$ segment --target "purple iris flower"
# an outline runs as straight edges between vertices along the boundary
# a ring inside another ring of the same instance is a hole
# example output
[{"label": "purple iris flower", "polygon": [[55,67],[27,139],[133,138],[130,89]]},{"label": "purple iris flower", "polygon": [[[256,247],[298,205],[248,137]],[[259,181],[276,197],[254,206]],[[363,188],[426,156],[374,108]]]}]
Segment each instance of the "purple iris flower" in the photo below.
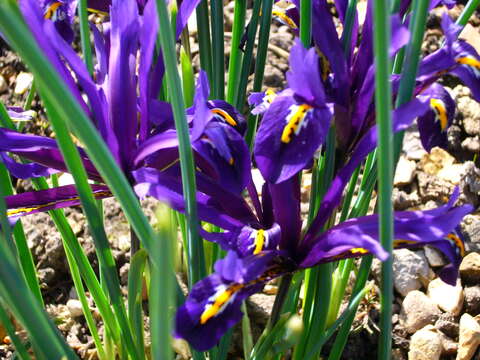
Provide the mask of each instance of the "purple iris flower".
[{"label": "purple iris flower", "polygon": [[[216,263],[214,273],[199,282],[194,286],[185,303],[178,309],[176,319],[176,336],[186,339],[197,350],[204,351],[214,346],[225,332],[241,319],[240,307],[243,300],[252,294],[261,291],[265,283],[274,278],[322,263],[371,254],[384,261],[388,256],[379,243],[378,214],[352,219],[337,225],[322,233],[314,235],[310,227],[302,236],[302,223],[300,215],[300,184],[297,175],[288,180],[278,184],[264,183],[260,208],[255,216],[253,209],[249,211],[244,199],[224,192],[212,194],[197,193],[199,211],[201,218],[227,229],[225,233],[209,233],[202,230],[202,235],[208,240],[216,242],[228,251],[227,256]],[[412,212],[397,212],[394,219],[395,237],[394,248],[412,248],[427,244],[436,247],[445,254],[451,263],[441,271],[440,276],[449,283],[455,283],[458,268],[464,251],[462,242],[455,230],[462,218],[473,210],[470,205],[454,207],[458,194],[458,189],[446,205],[433,210]],[[182,200],[179,187],[161,182],[162,186],[172,192],[167,196],[165,191],[161,194],[172,199],[171,204],[182,211]],[[148,194],[158,197],[158,186],[153,190],[150,186]],[[333,183],[334,193],[339,184]],[[144,190],[141,183],[136,190]]]},{"label": "purple iris flower", "polygon": [[[103,34],[93,27],[97,62],[94,79],[91,78],[83,62],[60,34],[52,21],[43,17],[43,13],[36,0],[21,0],[20,6],[26,20],[44,53],[55,67],[81,106],[93,121],[119,165],[133,184],[135,180],[131,172],[142,167],[173,171],[179,176],[178,162],[177,135],[174,128],[172,111],[169,104],[156,100],[163,75],[163,63],[160,56],[154,63],[153,56],[156,32],[158,28],[157,17],[154,0],[147,3],[142,17],[138,14],[136,0],[114,0],[111,7],[109,26],[105,26],[108,30]],[[208,101],[208,83],[205,74],[201,72],[193,109],[188,110],[191,121],[192,140],[198,167],[205,176],[219,180],[219,185],[241,191],[246,183],[244,174],[250,169],[241,134],[245,128],[245,120],[231,105],[222,101]],[[23,178],[46,176],[58,171],[67,172],[66,166],[55,139],[21,133],[0,127],[0,157],[13,176]],[[7,197],[8,214],[12,221],[22,215],[80,204],[73,184],[59,188]],[[101,183],[102,179],[83,149],[78,149],[89,178]],[[193,11],[198,0],[184,1],[180,26],[184,26],[189,17],[186,11]],[[111,195],[107,187],[100,185],[92,188],[99,199]],[[27,164],[19,163],[6,153],[16,154],[32,162]],[[15,117],[22,116],[17,109],[8,113]],[[75,74],[75,81],[70,70]]]},{"label": "purple iris flower", "polygon": [[[372,22],[372,1],[368,1],[366,18],[360,33],[357,15],[355,16],[350,45],[344,45],[343,34],[339,36],[326,2],[321,0],[313,2],[312,14],[313,42],[319,57],[320,78],[313,72],[309,73],[310,78],[316,77],[317,82],[322,82],[327,105],[332,109],[335,125],[338,154],[338,158],[348,158],[361,136],[375,123],[374,104],[373,99],[375,70],[373,61]],[[428,90],[442,75],[448,73],[458,77],[470,88],[475,98],[480,100],[480,58],[472,46],[461,40],[457,40],[457,35],[460,29],[458,25],[453,24],[446,12],[443,16],[442,25],[446,39],[444,47],[423,59],[420,63],[415,94],[427,91],[440,95],[436,102],[432,101],[431,107],[423,126],[419,126],[423,144],[428,151],[434,146],[446,147],[446,130],[452,122],[454,113],[447,93],[438,89],[440,85],[435,85],[434,89]],[[392,24],[392,39],[390,50],[392,56],[409,41],[409,32],[403,24],[399,15],[393,15],[391,20]],[[255,109],[257,113],[265,111],[271,103],[266,95],[263,101],[260,94],[253,94],[250,103],[261,106]],[[344,22],[347,2],[339,0],[334,2],[341,21]],[[431,8],[443,4],[450,7],[456,2],[434,0],[429,2]],[[398,88],[399,77],[392,77],[394,97]],[[411,1],[403,1],[400,13],[401,17]],[[448,118],[446,122],[427,120],[436,118],[445,119],[445,113]],[[263,117],[268,118],[274,114],[267,112]],[[294,0],[293,2],[298,8],[299,2]],[[446,124],[447,128],[441,127]]]},{"label": "purple iris flower", "polygon": [[[228,251],[227,256],[215,264],[215,272],[195,285],[184,304],[177,310],[175,335],[185,339],[197,350],[204,351],[214,346],[225,332],[240,320],[242,315],[240,308],[243,300],[262,289],[265,283],[277,277],[326,262],[372,254],[384,261],[388,256],[379,243],[378,214],[352,219],[337,225],[324,232],[309,238],[310,229],[302,236],[302,222],[300,216],[300,185],[297,176],[279,184],[266,183],[263,187],[261,207],[261,215],[255,216],[253,210],[249,211],[244,200],[225,193],[208,194],[198,193],[199,212],[201,217],[226,229],[225,233],[209,233],[202,230],[202,235],[208,240],[216,242]],[[455,283],[464,249],[462,240],[455,230],[462,218],[473,210],[470,205],[455,207],[454,203],[458,197],[458,189],[452,196],[448,204],[433,210],[395,213],[394,223],[395,233],[394,248],[413,248],[428,244],[441,250],[451,263],[440,272],[440,276],[448,283]],[[162,195],[174,200],[170,203],[178,209],[182,210],[182,201],[179,188],[162,182],[163,186],[172,192],[167,196],[164,190]],[[158,188],[148,190],[148,194],[158,196]],[[136,190],[144,189],[140,183]]]},{"label": "purple iris flower", "polygon": [[[300,213],[300,187],[298,173],[312,161],[314,153],[323,142],[331,119],[332,108],[339,104],[329,105],[328,100],[336,97],[334,72],[329,83],[321,81],[321,57],[313,50],[306,50],[298,42],[291,51],[291,71],[288,75],[289,88],[276,95],[269,90],[265,95],[252,94],[249,101],[256,105],[254,112],[263,114],[254,149],[255,160],[265,180],[260,200],[250,178],[246,183],[252,207],[240,196],[227,188],[215,187],[216,183],[202,173],[197,173],[197,201],[200,218],[224,229],[223,233],[211,233],[201,230],[204,238],[219,244],[228,252],[227,257],[216,264],[215,273],[196,284],[183,306],[178,309],[176,321],[176,335],[186,339],[198,350],[203,351],[215,345],[223,334],[241,318],[240,304],[246,297],[259,290],[270,279],[322,263],[371,253],[384,261],[387,255],[378,242],[378,215],[372,215],[346,221],[322,232],[322,228],[340,203],[343,191],[353,172],[376,146],[377,132],[375,125],[363,128],[352,144],[343,166],[339,168],[310,226],[303,231]],[[454,207],[458,194],[457,190],[446,205],[434,210],[419,212],[396,212],[394,223],[396,248],[418,247],[427,244],[435,246],[452,262],[439,273],[447,283],[455,283],[461,257],[464,252],[463,243],[456,229],[462,218],[473,209],[470,205]],[[393,112],[394,132],[405,130],[417,117],[422,125],[446,127],[452,116],[443,112],[443,108],[450,110],[452,105],[442,87],[435,85]],[[140,196],[150,195],[169,202],[178,211],[184,210],[181,184],[174,172],[170,174],[143,167],[134,173],[137,184],[135,188]],[[443,139],[427,138],[423,141],[430,146],[440,143]],[[437,110],[434,117],[429,116],[432,110]],[[370,114],[368,107],[363,114]]]},{"label": "purple iris flower", "polygon": [[[246,182],[251,201],[250,206],[239,193],[218,185],[218,181],[201,172],[197,173],[197,203],[200,218],[222,228],[226,232],[212,233],[201,230],[203,238],[217,243],[228,252],[227,257],[216,264],[214,273],[195,285],[185,303],[176,314],[176,335],[188,340],[194,348],[203,351],[215,345],[223,334],[241,318],[240,304],[247,297],[260,290],[266,282],[276,277],[326,262],[368,254],[372,254],[385,261],[387,255],[378,242],[378,215],[372,215],[350,220],[337,225],[324,232],[320,231],[340,202],[343,190],[354,170],[376,146],[377,128],[371,127],[359,139],[345,165],[339,169],[321,204],[317,216],[308,228],[302,231],[299,173],[314,156],[310,149],[299,167],[289,156],[282,156],[283,146],[291,146],[288,151],[303,153],[307,142],[312,142],[315,149],[321,143],[316,138],[304,136],[305,143],[293,141],[302,133],[289,132],[292,141],[281,144],[281,139],[289,123],[285,119],[289,108],[305,102],[325,112],[327,116],[311,117],[305,126],[315,126],[314,122],[330,121],[330,112],[322,105],[321,89],[310,84],[300,69],[294,59],[292,70],[288,77],[290,88],[275,97],[271,94],[271,103],[264,115],[255,147],[255,157],[265,181],[260,200],[249,174]],[[438,247],[451,262],[439,275],[446,281],[453,284],[457,276],[457,271],[463,250],[463,244],[455,230],[464,215],[473,209],[468,205],[454,207],[458,191],[452,196],[448,204],[437,209],[423,212],[399,212],[395,214],[395,247],[417,247],[427,244]],[[140,197],[149,195],[168,202],[176,210],[185,211],[181,184],[176,170],[159,171],[155,169],[141,168],[133,173],[137,183],[135,189]],[[394,131],[405,130],[415,118],[425,115],[431,108],[431,100],[435,95],[426,92],[393,112]],[[318,60],[314,51],[306,51],[298,43],[292,51],[292,57],[314,65]],[[277,161],[278,170],[295,166],[285,181],[278,181],[278,177],[272,176],[271,167],[261,165],[261,161],[269,163]],[[280,153],[271,145],[271,152],[261,149],[265,144],[260,137],[276,138]],[[273,110],[279,126],[265,117]],[[252,99],[261,105],[262,100],[254,94]],[[303,89],[296,85],[303,84]]]}]

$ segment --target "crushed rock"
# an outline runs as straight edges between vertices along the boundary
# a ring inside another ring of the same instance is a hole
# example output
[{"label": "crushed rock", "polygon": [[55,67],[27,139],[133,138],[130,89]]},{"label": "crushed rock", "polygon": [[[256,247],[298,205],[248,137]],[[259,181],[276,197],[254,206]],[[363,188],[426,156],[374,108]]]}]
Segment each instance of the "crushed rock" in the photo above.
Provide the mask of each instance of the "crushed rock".
[{"label": "crushed rock", "polygon": [[419,290],[415,290],[408,293],[408,294],[403,301],[400,316],[400,321],[409,333],[414,333],[427,325],[434,324],[441,314],[441,312],[432,300]]}]

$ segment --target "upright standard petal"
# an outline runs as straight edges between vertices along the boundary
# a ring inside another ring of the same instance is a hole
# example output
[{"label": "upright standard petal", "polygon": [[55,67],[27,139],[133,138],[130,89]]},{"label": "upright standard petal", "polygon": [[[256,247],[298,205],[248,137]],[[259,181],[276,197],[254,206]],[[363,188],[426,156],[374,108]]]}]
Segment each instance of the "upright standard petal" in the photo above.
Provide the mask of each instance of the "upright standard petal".
[{"label": "upright standard petal", "polygon": [[149,122],[150,118],[149,113],[149,102],[152,97],[150,93],[150,81],[151,69],[155,47],[155,42],[157,38],[158,28],[158,18],[156,10],[155,1],[150,1],[145,5],[139,37],[140,43],[140,54],[138,76],[139,89],[140,115],[139,137],[139,141],[142,142],[146,139],[149,129]]},{"label": "upright standard petal", "polygon": [[111,42],[109,62],[109,86],[107,95],[109,108],[109,121],[120,145],[121,167],[128,169],[133,159],[133,153],[136,147],[136,136],[138,128],[137,107],[136,77],[135,73],[136,67],[136,58],[138,46],[138,32],[139,28],[138,17],[138,8],[135,0],[113,0],[111,10]]},{"label": "upright standard petal", "polygon": [[212,121],[205,127],[202,137],[192,144],[195,152],[197,165],[202,171],[206,170],[202,164],[205,164],[211,170],[210,175],[212,179],[225,189],[233,193],[239,194],[246,186],[249,180],[251,168],[250,154],[243,138],[240,134],[229,125],[225,123]]}]

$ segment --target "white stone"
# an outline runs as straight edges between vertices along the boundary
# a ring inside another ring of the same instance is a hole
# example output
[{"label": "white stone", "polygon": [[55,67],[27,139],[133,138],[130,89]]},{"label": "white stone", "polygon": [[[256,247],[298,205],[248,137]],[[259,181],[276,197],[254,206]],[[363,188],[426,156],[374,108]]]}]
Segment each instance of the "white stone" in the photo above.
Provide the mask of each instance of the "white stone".
[{"label": "white stone", "polygon": [[1,74],[0,76],[0,93],[3,93],[7,91],[8,89],[8,84],[4,77]]},{"label": "white stone", "polygon": [[72,318],[76,318],[82,316],[83,314],[81,303],[79,300],[71,299],[67,301],[66,305],[69,312]]},{"label": "white stone", "polygon": [[403,144],[402,151],[409,160],[419,160],[427,153],[424,149],[421,143],[417,125],[415,121],[405,132]]},{"label": "white stone", "polygon": [[22,95],[28,90],[29,90],[33,81],[33,75],[30,73],[22,72],[17,76],[16,80],[16,84],[15,86],[14,93],[17,95]]},{"label": "white stone", "polygon": [[420,161],[419,168],[429,175],[436,175],[443,169],[448,169],[454,164],[455,158],[446,151],[438,147],[434,147],[431,152],[424,155]]},{"label": "white stone", "polygon": [[425,256],[427,259],[430,266],[435,268],[436,267],[441,267],[447,264],[443,256],[436,248],[429,246],[425,246],[424,248],[424,252]]},{"label": "white stone", "polygon": [[462,287],[458,279],[456,286],[452,286],[444,282],[439,278],[438,278],[430,282],[428,289],[427,294],[434,303],[442,310],[450,313],[454,315],[458,315],[462,308],[464,299],[464,295]]},{"label": "white stone", "polygon": [[440,359],[443,348],[441,337],[436,330],[432,325],[428,325],[415,333],[411,338],[410,343],[410,347],[408,355],[408,360],[436,360]]},{"label": "white stone", "polygon": [[459,184],[465,172],[465,169],[464,164],[452,164],[448,166],[443,168],[439,171],[437,175],[439,178],[449,182],[455,185]]},{"label": "white stone", "polygon": [[459,339],[458,350],[456,360],[470,360],[474,354],[480,343],[480,325],[476,319],[467,313],[464,313],[460,319],[459,330]]},{"label": "white stone", "polygon": [[420,279],[426,280],[423,282],[428,282],[432,275],[431,270],[425,257],[407,249],[394,250],[394,260],[393,264],[394,280],[394,284],[396,291],[400,293],[402,296],[406,296],[411,291],[420,289],[422,286],[422,282]]},{"label": "white stone", "polygon": [[400,322],[406,329],[410,333],[414,333],[425,326],[428,325],[434,324],[435,322],[441,314],[441,312],[433,301],[420,291],[415,290],[409,293],[408,294],[403,301],[400,316]]},{"label": "white stone", "polygon": [[415,173],[416,167],[416,161],[408,160],[405,156],[401,156],[397,165],[394,180],[394,186],[408,185],[413,181]]}]

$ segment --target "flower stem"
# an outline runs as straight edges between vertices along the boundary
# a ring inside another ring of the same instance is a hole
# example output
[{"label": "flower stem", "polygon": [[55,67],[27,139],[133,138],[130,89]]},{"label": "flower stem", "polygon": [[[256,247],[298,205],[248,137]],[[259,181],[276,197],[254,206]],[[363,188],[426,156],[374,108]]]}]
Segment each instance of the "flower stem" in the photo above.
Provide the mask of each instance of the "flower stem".
[{"label": "flower stem", "polygon": [[469,2],[465,5],[464,9],[459,17],[455,23],[464,26],[467,24],[470,18],[474,12],[479,6],[480,4],[480,0],[469,0]]},{"label": "flower stem", "polygon": [[379,186],[379,223],[380,241],[383,247],[390,255],[389,259],[384,262],[382,266],[381,293],[381,308],[380,323],[381,329],[378,358],[385,360],[391,358],[391,337],[392,325],[391,321],[393,296],[392,246],[393,240],[393,209],[391,200],[392,192],[393,160],[392,118],[391,113],[392,103],[391,96],[389,47],[390,43],[390,19],[388,7],[389,3],[382,0],[374,0],[374,24],[376,31],[374,31],[374,48],[376,72],[375,81],[375,98],[376,118],[378,129],[378,143],[379,155],[378,166],[379,176],[378,180]]},{"label": "flower stem", "polygon": [[275,326],[280,316],[283,305],[288,294],[293,275],[289,273],[282,277],[272,310],[269,322],[268,323],[268,328],[271,329]]},{"label": "flower stem", "polygon": [[312,0],[301,0],[300,5],[300,37],[301,41],[305,48],[309,48],[311,44],[311,40],[312,14]]}]

